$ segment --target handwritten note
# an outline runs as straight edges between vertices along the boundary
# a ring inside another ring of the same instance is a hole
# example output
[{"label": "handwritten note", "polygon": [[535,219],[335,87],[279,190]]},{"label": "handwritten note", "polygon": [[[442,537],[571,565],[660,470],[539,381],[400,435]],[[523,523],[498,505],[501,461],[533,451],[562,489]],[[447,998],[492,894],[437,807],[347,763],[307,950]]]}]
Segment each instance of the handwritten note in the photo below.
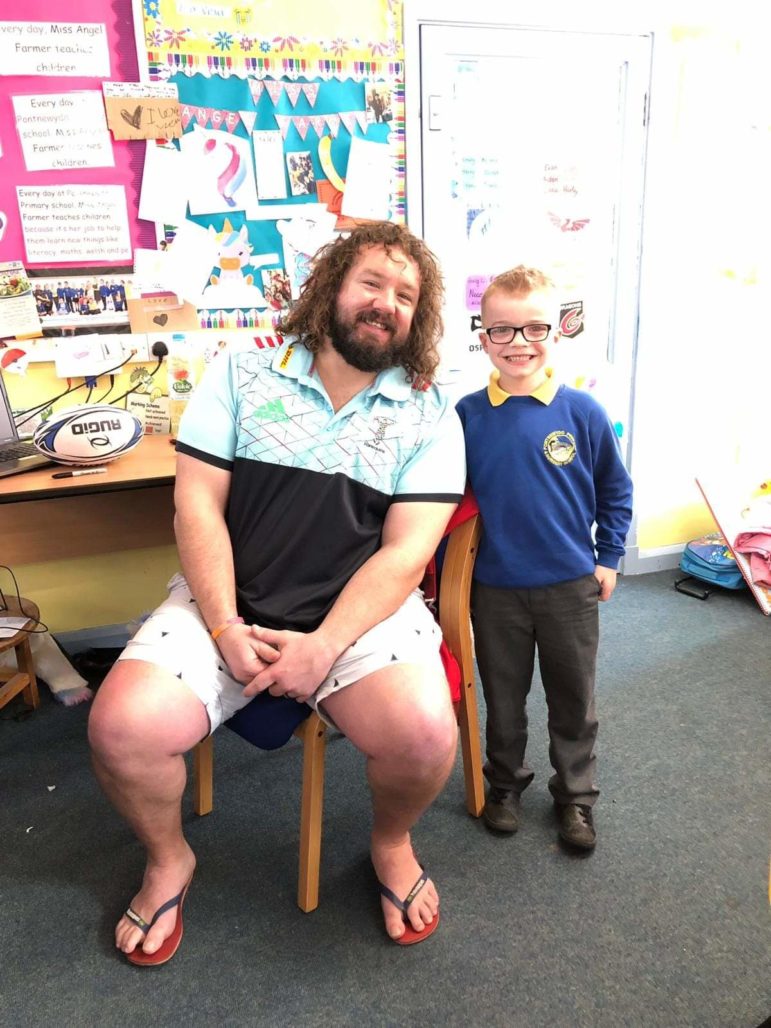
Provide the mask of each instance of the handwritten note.
[{"label": "handwritten note", "polygon": [[28,261],[33,263],[90,262],[97,257],[103,261],[118,261],[131,259],[131,252],[125,187],[117,185],[94,186],[75,185],[71,186],[17,186],[17,197]]},{"label": "handwritten note", "polygon": [[0,21],[0,75],[23,75],[105,77],[111,73],[105,24],[92,23],[35,21]]},{"label": "handwritten note", "polygon": [[160,83],[148,85],[137,83],[103,83],[107,122],[116,140],[181,138],[182,128],[177,85],[170,83]]},{"label": "handwritten note", "polygon": [[97,91],[83,91],[59,95],[25,95],[12,97],[17,128],[21,142],[27,171],[80,167],[114,167],[114,158],[105,120],[101,94]]}]

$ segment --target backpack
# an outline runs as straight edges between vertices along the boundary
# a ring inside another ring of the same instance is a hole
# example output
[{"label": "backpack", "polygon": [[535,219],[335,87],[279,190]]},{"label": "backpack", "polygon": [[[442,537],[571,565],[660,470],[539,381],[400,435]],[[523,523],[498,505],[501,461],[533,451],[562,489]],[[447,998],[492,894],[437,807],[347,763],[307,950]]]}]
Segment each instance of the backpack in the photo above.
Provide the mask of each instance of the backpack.
[{"label": "backpack", "polygon": [[711,589],[699,589],[689,584],[696,580],[731,590],[743,589],[746,583],[733,555],[727,545],[725,537],[719,531],[702,536],[687,543],[681,558],[679,566],[686,576],[674,582],[675,590],[705,601],[711,593]]}]

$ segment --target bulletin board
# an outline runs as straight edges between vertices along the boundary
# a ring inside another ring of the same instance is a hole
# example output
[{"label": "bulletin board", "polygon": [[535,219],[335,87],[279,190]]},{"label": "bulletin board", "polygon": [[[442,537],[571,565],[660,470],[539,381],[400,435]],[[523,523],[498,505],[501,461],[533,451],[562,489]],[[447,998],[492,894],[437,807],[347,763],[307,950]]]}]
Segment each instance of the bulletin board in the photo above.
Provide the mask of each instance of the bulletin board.
[{"label": "bulletin board", "polygon": [[[201,327],[238,328],[246,324],[268,329],[299,290],[313,253],[335,234],[365,220],[404,220],[404,105],[401,0],[369,0],[342,10],[303,3],[179,5],[172,0],[135,0],[137,35],[146,44],[140,56],[140,76],[147,82],[168,81],[178,88],[184,134],[173,146],[186,159],[174,180],[187,183],[189,204],[182,214],[154,218],[159,242],[171,253],[181,230],[186,251],[202,254],[210,241],[211,274],[200,295],[186,297],[199,307]],[[274,197],[262,189],[257,137],[277,147],[286,166],[285,195]],[[194,166],[187,157],[197,147],[209,153],[223,201],[195,198],[189,187],[207,163],[204,158]],[[373,158],[373,171],[355,201],[351,167]],[[149,142],[147,167],[174,167],[174,155]],[[222,254],[230,265],[237,251],[245,262],[240,272],[225,274],[218,262]],[[249,176],[257,174],[251,200],[244,198]],[[142,207],[162,214],[161,197]],[[240,173],[240,194],[233,185]]]},{"label": "bulletin board", "polygon": [[[136,216],[145,149],[142,142],[113,142],[114,167],[65,168],[60,170],[28,171],[17,130],[12,96],[17,95],[58,95],[83,90],[101,90],[102,79],[49,75],[0,75],[0,223],[3,227],[0,237],[0,261],[23,260],[27,267],[81,267],[90,263],[83,260],[34,262],[27,259],[17,201],[16,186],[109,185],[118,186],[125,190],[131,249],[155,245],[154,225],[139,220]],[[110,71],[109,81],[138,81],[138,68],[131,0],[76,0],[70,5],[63,6],[52,0],[28,0],[24,5],[16,5],[12,11],[4,7],[3,20],[38,22],[100,23],[105,25],[109,52]],[[107,261],[95,253],[92,266],[120,266],[131,262],[124,260]]]}]

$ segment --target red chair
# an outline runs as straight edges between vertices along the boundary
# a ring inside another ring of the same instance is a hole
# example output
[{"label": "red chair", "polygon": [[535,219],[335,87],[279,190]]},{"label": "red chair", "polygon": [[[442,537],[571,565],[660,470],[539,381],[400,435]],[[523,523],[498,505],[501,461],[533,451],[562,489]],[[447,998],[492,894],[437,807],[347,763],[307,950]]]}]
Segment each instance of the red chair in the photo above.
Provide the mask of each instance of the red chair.
[{"label": "red chair", "polygon": [[[465,783],[466,807],[472,816],[479,817],[484,803],[481,750],[477,708],[469,606],[472,574],[481,527],[474,502],[465,499],[449,524],[446,548],[443,556],[438,597],[438,618],[444,638],[443,657],[458,719]],[[255,745],[268,750],[282,746],[294,733],[303,743],[303,759],[298,894],[298,905],[305,913],[314,910],[318,905],[326,733],[326,725],[310,706],[263,692],[227,722],[227,726]],[[194,810],[201,816],[213,810],[213,739],[211,735],[194,748]],[[436,574],[433,561],[423,584],[428,600],[433,598],[432,585]]]}]

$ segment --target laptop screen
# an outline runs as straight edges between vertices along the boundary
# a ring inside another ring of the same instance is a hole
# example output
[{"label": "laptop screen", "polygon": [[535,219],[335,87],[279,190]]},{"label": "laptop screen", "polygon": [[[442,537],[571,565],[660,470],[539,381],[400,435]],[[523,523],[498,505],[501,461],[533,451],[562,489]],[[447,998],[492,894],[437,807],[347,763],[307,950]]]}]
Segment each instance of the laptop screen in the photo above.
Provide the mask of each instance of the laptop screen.
[{"label": "laptop screen", "polygon": [[0,445],[5,443],[16,442],[20,438],[12,416],[10,404],[2,377],[2,372],[0,372]]}]

